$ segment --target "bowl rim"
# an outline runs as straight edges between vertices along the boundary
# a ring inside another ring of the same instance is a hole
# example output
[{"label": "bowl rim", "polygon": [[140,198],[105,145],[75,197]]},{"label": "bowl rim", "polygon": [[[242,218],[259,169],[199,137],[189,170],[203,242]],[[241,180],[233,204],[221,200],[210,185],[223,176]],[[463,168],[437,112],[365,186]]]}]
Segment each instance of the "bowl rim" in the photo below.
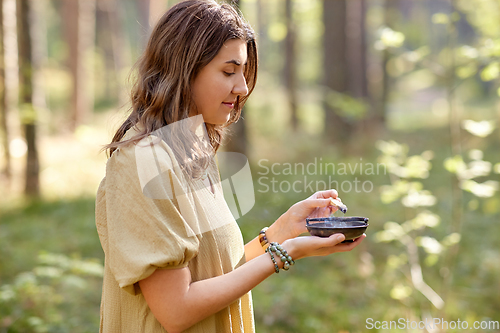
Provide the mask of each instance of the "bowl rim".
[{"label": "bowl rim", "polygon": [[325,223],[321,223],[309,224],[306,225],[306,228],[319,229],[325,229],[340,230],[351,229],[366,228],[370,225],[367,223],[365,223],[361,221],[353,221],[356,222],[362,223],[364,224],[356,225],[344,226],[340,227],[332,226],[325,225]]},{"label": "bowl rim", "polygon": [[369,218],[360,216],[339,217],[337,217],[333,216],[333,217],[310,218],[306,218],[306,223],[309,224],[309,222],[325,222],[323,223],[335,221],[336,222],[363,222],[367,224],[368,224]]}]

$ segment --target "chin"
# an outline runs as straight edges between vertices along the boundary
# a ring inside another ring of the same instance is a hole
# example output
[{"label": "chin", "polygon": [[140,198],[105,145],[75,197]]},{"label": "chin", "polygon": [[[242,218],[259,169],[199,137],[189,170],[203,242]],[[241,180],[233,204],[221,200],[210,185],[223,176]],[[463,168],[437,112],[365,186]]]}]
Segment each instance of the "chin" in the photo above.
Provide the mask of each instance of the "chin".
[{"label": "chin", "polygon": [[212,119],[210,119],[206,121],[205,122],[209,124],[218,125],[222,125],[227,124],[231,117],[230,118],[231,113],[228,113],[226,116]]},{"label": "chin", "polygon": [[227,120],[211,120],[205,121],[205,123],[213,125],[223,125],[227,123],[229,119],[228,117]]}]

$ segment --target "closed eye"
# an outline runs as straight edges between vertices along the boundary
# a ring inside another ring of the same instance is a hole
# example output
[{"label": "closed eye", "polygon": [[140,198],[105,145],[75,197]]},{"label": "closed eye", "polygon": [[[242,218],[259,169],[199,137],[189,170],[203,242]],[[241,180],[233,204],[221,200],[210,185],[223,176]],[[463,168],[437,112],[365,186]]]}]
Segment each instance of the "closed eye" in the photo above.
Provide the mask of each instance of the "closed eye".
[{"label": "closed eye", "polygon": [[228,76],[234,75],[236,73],[224,72],[225,75]]}]

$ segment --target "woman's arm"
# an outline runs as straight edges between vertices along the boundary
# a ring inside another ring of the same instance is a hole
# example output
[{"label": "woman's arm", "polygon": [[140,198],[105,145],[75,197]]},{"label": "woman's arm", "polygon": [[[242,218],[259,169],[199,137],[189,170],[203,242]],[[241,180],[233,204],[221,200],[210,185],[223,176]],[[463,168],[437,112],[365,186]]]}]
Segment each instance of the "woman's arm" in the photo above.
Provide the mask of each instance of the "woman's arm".
[{"label": "woman's arm", "polygon": [[[332,189],[330,190],[320,191],[315,193],[310,197],[293,205],[270,226],[266,232],[266,236],[269,242],[274,242],[283,243],[285,240],[294,238],[307,231],[305,221],[306,217],[324,217],[329,215],[333,212],[337,210],[337,206],[332,206],[330,199],[338,199],[338,194],[336,190]],[[257,236],[245,245],[245,254],[247,262],[260,255],[264,252]]]},{"label": "woman's arm", "polygon": [[[266,252],[247,262],[233,271],[224,275],[192,283],[189,268],[173,269],[158,269],[149,277],[139,282],[141,290],[151,310],[157,319],[169,333],[180,332],[226,307],[249,291],[265,279],[274,273],[274,265]],[[336,234],[328,238],[322,238],[309,236],[287,240],[282,245],[295,260],[308,256],[326,255],[331,253],[349,251],[358,245],[363,237],[350,244],[338,244],[345,239],[343,235]]]},{"label": "woman's arm", "polygon": [[151,310],[157,319],[168,332],[181,332],[207,317],[221,310],[242,296],[274,272],[274,266],[267,254],[256,258],[233,271],[224,275],[191,283],[191,276],[188,268],[166,270],[158,269],[149,277],[139,282],[143,294]]}]

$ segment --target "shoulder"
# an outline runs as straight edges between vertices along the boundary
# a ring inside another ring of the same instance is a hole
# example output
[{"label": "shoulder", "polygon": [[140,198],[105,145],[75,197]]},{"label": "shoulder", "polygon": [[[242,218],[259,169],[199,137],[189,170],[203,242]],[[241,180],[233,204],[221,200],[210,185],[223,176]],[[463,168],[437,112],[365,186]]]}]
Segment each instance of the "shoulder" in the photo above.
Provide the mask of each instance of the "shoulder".
[{"label": "shoulder", "polygon": [[[158,192],[160,188],[162,193],[166,191],[168,195],[149,195],[154,198],[165,197],[172,198],[171,191],[171,182],[175,182],[180,184],[184,184],[183,178],[183,173],[179,165],[176,161],[174,154],[168,145],[156,135],[150,135],[136,142],[124,145],[114,151],[107,163],[106,168],[106,188],[112,187],[129,193],[148,192]],[[131,137],[128,133],[124,138]]]},{"label": "shoulder", "polygon": [[[111,168],[130,168],[136,170],[151,168],[152,165],[161,166],[164,168],[172,169],[175,164],[175,157],[170,148],[163,140],[154,134],[151,134],[137,141],[128,143],[121,146],[115,150],[108,160],[107,165],[107,171]],[[127,131],[121,141],[125,141],[133,139],[140,134],[140,130],[136,125]]]}]

